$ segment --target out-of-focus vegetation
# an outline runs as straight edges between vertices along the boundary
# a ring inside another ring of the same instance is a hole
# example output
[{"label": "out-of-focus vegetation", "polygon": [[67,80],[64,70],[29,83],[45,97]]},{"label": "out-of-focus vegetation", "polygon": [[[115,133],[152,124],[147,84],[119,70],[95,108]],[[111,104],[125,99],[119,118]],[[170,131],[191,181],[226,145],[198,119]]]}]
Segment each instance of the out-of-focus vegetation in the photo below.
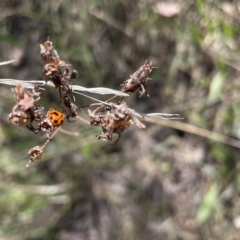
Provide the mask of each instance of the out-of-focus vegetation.
[{"label": "out-of-focus vegetation", "polygon": [[[28,162],[27,153],[30,148],[46,140],[42,134],[35,135],[26,129],[11,125],[6,119],[14,104],[13,94],[8,86],[1,85],[0,92],[1,131],[0,138],[2,148],[0,152],[0,238],[5,239],[58,239],[62,240],[73,239],[122,239],[143,239],[180,240],[220,239],[235,240],[240,239],[240,204],[239,197],[240,185],[239,162],[240,146],[233,147],[201,137],[201,130],[191,134],[187,131],[150,124],[145,131],[133,127],[125,132],[117,145],[111,146],[96,140],[97,129],[91,129],[77,122],[72,124],[64,123],[64,129],[81,133],[78,137],[69,136],[61,133],[53,140],[44,153],[42,161],[26,169],[24,165]],[[147,59],[152,61],[160,69],[154,69],[149,87],[150,98],[134,95],[126,100],[130,106],[140,112],[165,112],[180,113],[184,118],[185,123],[209,130],[208,134],[215,132],[238,139],[240,135],[240,110],[239,106],[240,92],[240,44],[239,40],[240,28],[240,3],[236,0],[230,1],[211,0],[160,1],[128,0],[103,1],[97,0],[65,1],[1,0],[0,27],[0,62],[16,58],[15,63],[10,66],[0,66],[0,78],[26,79],[42,79],[43,62],[40,56],[39,44],[50,38],[62,59],[71,64],[80,72],[75,83],[86,87],[108,87],[116,89]],[[48,88],[44,93],[44,104],[53,107],[54,101],[58,107],[57,91]],[[76,103],[80,106],[90,103],[89,99],[77,96]]]}]

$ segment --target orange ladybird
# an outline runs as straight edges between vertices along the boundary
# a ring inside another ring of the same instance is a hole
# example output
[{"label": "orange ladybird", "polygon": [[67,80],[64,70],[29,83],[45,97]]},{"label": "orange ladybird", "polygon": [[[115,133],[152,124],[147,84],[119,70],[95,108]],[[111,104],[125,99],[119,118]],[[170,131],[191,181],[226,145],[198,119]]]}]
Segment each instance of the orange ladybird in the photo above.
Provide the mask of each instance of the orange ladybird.
[{"label": "orange ladybird", "polygon": [[62,112],[52,108],[51,107],[47,113],[47,115],[51,122],[54,127],[58,127],[62,125],[64,121],[65,117],[63,113]]}]

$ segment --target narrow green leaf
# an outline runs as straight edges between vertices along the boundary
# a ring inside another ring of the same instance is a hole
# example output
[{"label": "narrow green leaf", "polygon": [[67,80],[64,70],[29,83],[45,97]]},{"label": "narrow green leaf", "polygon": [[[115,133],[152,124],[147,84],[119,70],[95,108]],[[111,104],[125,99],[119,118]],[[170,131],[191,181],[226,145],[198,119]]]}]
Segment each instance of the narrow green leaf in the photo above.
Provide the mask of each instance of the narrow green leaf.
[{"label": "narrow green leaf", "polygon": [[218,185],[215,183],[214,183],[209,190],[205,196],[202,203],[201,204],[198,210],[196,218],[197,222],[202,223],[204,223],[211,215],[216,208],[217,204],[217,200],[219,191]]},{"label": "narrow green leaf", "polygon": [[200,14],[202,11],[203,4],[203,0],[197,0],[195,1],[196,5],[198,14]]},{"label": "narrow green leaf", "polygon": [[190,29],[192,36],[192,37],[196,44],[201,45],[203,40],[199,30],[196,26],[192,25],[191,27],[190,25]]},{"label": "narrow green leaf", "polygon": [[222,93],[224,83],[226,75],[221,72],[217,72],[212,80],[211,85],[210,83],[210,88],[208,98],[208,102],[211,102],[216,100],[220,98]]}]

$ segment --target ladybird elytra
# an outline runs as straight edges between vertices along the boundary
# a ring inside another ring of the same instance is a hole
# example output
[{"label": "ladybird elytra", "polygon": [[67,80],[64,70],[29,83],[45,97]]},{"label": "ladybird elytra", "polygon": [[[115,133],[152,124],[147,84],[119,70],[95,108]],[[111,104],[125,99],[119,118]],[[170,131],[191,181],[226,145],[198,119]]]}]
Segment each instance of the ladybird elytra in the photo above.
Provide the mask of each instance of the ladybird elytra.
[{"label": "ladybird elytra", "polygon": [[57,127],[62,125],[64,121],[65,117],[63,113],[61,111],[51,108],[47,113],[47,115],[51,122],[54,127]]}]

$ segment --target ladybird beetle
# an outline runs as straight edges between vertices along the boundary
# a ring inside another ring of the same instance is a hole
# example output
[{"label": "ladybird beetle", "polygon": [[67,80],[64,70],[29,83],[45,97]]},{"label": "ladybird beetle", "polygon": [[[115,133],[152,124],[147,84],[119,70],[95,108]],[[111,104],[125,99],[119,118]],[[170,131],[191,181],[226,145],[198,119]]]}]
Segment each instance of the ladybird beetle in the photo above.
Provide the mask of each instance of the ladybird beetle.
[{"label": "ladybird beetle", "polygon": [[47,113],[47,115],[51,122],[54,127],[58,127],[62,125],[64,121],[65,117],[63,113],[62,112],[52,108],[51,107]]}]

